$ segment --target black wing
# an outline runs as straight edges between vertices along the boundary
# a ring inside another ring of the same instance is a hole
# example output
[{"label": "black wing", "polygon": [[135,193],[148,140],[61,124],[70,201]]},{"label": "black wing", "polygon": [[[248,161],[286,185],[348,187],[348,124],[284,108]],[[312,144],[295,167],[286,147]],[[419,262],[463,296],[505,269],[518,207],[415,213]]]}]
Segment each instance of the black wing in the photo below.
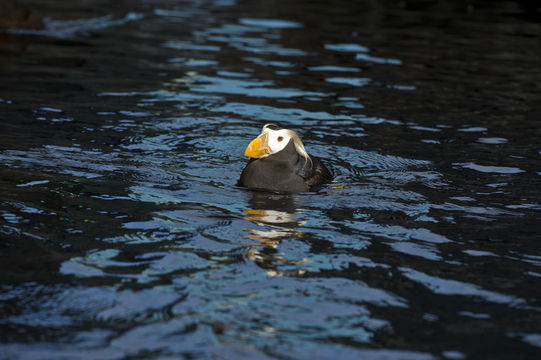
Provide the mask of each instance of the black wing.
[{"label": "black wing", "polygon": [[316,157],[310,156],[312,163],[303,158],[304,157],[299,156],[299,159],[295,167],[296,173],[304,179],[307,185],[314,186],[330,182],[333,177],[331,173],[323,163]]}]

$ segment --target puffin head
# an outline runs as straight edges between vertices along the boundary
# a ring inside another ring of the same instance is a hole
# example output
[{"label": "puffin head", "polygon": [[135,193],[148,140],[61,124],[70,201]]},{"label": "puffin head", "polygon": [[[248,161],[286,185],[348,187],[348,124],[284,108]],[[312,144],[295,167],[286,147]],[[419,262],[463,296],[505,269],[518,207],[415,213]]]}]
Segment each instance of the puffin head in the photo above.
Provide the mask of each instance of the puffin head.
[{"label": "puffin head", "polygon": [[263,158],[279,152],[285,148],[292,141],[297,153],[307,161],[312,162],[311,158],[306,151],[301,140],[295,131],[287,129],[281,128],[275,124],[270,123],[264,125],[259,136],[250,142],[244,153],[245,156],[253,158]]}]

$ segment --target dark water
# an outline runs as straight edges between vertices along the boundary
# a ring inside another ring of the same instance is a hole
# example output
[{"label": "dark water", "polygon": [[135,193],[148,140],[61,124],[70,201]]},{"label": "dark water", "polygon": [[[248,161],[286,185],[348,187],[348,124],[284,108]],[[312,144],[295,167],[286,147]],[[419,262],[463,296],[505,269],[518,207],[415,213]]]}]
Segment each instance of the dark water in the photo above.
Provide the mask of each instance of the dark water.
[{"label": "dark water", "polygon": [[[526,2],[258,1],[26,1],[47,18],[45,30],[0,33],[0,359],[538,359],[541,355],[541,135],[539,128],[541,113],[541,25],[538,12]],[[257,193],[235,186],[246,160],[241,154],[265,122],[275,122],[300,132],[309,152],[321,158],[334,170],[336,181],[316,193],[288,194]]]}]

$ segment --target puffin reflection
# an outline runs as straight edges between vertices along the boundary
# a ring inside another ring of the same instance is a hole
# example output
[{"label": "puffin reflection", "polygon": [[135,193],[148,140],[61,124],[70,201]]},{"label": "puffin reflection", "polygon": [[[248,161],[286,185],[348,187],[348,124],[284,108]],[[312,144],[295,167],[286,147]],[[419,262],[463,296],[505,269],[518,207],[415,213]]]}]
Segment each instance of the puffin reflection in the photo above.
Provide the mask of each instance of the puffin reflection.
[{"label": "puffin reflection", "polygon": [[[253,261],[263,268],[267,269],[267,275],[276,276],[284,274],[284,271],[277,270],[278,265],[298,265],[306,262],[306,259],[294,260],[287,259],[277,253],[277,246],[282,240],[291,239],[299,239],[303,237],[303,232],[299,229],[305,222],[298,219],[298,215],[302,214],[302,209],[297,206],[298,197],[292,194],[282,194],[259,192],[254,191],[250,200],[250,209],[244,210],[245,217],[259,227],[257,228],[246,228],[247,233],[246,238],[257,241],[243,244],[257,248],[248,249],[246,257]],[[303,270],[293,270],[288,272],[303,273]]]},{"label": "puffin reflection", "polygon": [[264,228],[264,230],[258,229],[245,229],[251,233],[246,236],[247,238],[260,241],[262,245],[274,246],[282,239],[295,236],[297,227],[302,224],[294,216],[301,212],[298,211],[292,212],[270,209],[263,209],[249,209],[242,211],[246,214],[245,218]]},{"label": "puffin reflection", "polygon": [[[292,237],[296,235],[296,227],[298,223],[294,217],[297,213],[289,213],[275,210],[257,209],[249,209],[242,211],[246,214],[245,218],[264,228],[264,230],[247,228],[246,230],[250,233],[246,235],[246,237],[253,240],[258,240],[262,246],[276,246],[280,240]],[[292,229],[291,225],[295,225]]]},{"label": "puffin reflection", "polygon": [[251,233],[247,235],[248,239],[260,240],[262,245],[275,245],[279,241],[286,238],[297,237],[303,234],[297,230],[304,223],[295,217],[302,213],[302,209],[298,208],[296,204],[296,196],[291,194],[281,194],[261,192],[253,192],[250,201],[250,209],[244,210],[245,218],[251,221],[262,228],[259,229],[245,229]]}]

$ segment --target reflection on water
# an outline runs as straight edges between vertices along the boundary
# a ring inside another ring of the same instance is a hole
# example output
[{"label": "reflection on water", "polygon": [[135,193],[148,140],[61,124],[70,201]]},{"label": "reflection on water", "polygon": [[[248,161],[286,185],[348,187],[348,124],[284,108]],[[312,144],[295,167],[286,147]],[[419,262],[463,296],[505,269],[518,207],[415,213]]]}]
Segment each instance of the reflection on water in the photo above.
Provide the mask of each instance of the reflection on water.
[{"label": "reflection on water", "polygon": [[[272,264],[288,265],[299,265],[307,262],[307,258],[295,259],[288,259],[282,254],[276,250],[281,241],[289,241],[302,239],[304,234],[302,230],[302,225],[306,222],[299,219],[303,212],[301,208],[298,208],[298,195],[261,192],[255,191],[251,193],[250,205],[254,208],[243,210],[246,219],[252,221],[258,228],[253,228],[249,227],[245,229],[248,233],[245,238],[257,241],[256,243],[240,243],[246,246],[263,246],[262,251],[256,248],[248,250],[246,257],[265,269],[267,269],[268,276],[275,276],[284,275],[293,276],[290,270],[285,272]],[[294,270],[295,275],[302,275],[307,271],[299,268]]]},{"label": "reflection on water", "polygon": [[[458,359],[462,358],[537,359],[541,342],[541,254],[538,225],[540,205],[541,139],[537,124],[539,84],[537,41],[541,28],[521,1],[463,7],[451,2],[304,1],[287,3],[215,1],[123,1],[104,8],[100,1],[25,1],[46,18],[43,30],[11,30],[0,33],[0,119],[0,358],[41,359],[215,358],[232,359]],[[235,185],[247,160],[241,156],[247,142],[269,121],[297,130],[309,150],[332,168],[337,181],[315,192],[294,194],[249,191]]]},{"label": "reflection on water", "polygon": [[263,226],[267,225],[271,230],[266,231],[254,229],[247,229],[251,234],[247,235],[248,238],[261,241],[263,245],[273,246],[282,239],[286,238],[289,236],[294,236],[296,232],[296,228],[291,228],[287,225],[300,225],[293,217],[296,213],[289,213],[278,210],[254,209],[242,211],[247,214],[245,218],[252,221],[259,226]]}]

